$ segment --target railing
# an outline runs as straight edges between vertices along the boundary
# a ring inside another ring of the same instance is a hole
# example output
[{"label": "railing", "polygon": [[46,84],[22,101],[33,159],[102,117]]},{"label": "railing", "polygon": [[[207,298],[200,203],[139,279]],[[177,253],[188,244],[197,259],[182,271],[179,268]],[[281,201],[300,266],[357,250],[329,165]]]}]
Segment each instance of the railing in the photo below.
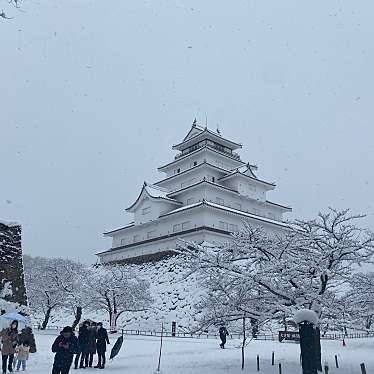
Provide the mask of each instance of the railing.
[{"label": "railing", "polygon": [[207,145],[203,144],[205,145],[198,145],[191,148],[186,152],[184,154],[183,152],[175,156],[175,160],[176,160],[189,154],[196,151],[197,150],[206,147],[211,148],[221,153],[229,156],[240,161],[241,159],[239,154],[235,152],[227,152],[223,150],[219,147],[212,145]]},{"label": "railing", "polygon": [[[205,339],[219,339],[219,334],[213,333],[199,333],[177,332],[174,335],[172,332],[168,332],[164,331],[163,334],[164,337],[182,338]],[[374,332],[367,333],[338,334],[329,334],[321,335],[321,340],[334,340],[353,339],[370,338],[374,338]],[[120,333],[123,331],[124,335],[133,336],[137,336],[160,337],[162,332],[154,330],[122,330],[119,326],[116,332]],[[280,335],[276,334],[259,334],[253,339],[264,341],[278,341]],[[45,331],[54,331],[58,332],[64,328],[61,326],[48,326]],[[243,335],[239,333],[233,333],[228,336],[229,339],[242,339]],[[39,326],[35,325],[32,327],[37,330]]]}]

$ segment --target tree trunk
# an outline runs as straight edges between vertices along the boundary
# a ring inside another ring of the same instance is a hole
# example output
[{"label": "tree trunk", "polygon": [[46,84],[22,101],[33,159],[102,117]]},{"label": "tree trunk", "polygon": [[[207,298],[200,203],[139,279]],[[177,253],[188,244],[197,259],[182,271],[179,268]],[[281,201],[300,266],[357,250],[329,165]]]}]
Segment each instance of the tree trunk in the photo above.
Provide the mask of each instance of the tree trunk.
[{"label": "tree trunk", "polygon": [[246,336],[246,332],[245,317],[243,317],[243,340],[241,349],[242,357],[242,362],[241,366],[242,370],[244,370],[245,362],[245,350]]},{"label": "tree trunk", "polygon": [[77,305],[75,312],[75,318],[72,325],[73,330],[77,327],[81,319],[82,315],[82,307],[78,306]]},{"label": "tree trunk", "polygon": [[45,330],[47,326],[51,315],[52,307],[48,307],[48,308],[45,314],[44,320],[41,327],[41,330]]}]

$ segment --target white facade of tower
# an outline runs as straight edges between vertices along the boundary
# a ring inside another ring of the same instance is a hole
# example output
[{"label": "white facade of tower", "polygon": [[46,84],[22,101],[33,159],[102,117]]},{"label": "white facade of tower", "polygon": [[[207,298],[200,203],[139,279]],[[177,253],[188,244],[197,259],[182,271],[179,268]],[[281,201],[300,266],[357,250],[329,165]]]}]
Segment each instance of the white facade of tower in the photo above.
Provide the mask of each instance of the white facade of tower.
[{"label": "white facade of tower", "polygon": [[178,239],[217,243],[230,240],[230,234],[241,229],[244,219],[255,225],[259,225],[269,232],[276,232],[284,229],[283,214],[292,209],[267,200],[267,192],[275,189],[275,184],[260,180],[255,174],[257,167],[243,162],[235,150],[242,148],[242,145],[226,139],[218,133],[199,126],[194,122],[191,129],[181,143],[172,147],[179,152],[173,161],[159,168],[161,172],[165,173],[165,177],[153,184],[144,183],[136,200],[126,211],[133,215],[133,221],[124,227],[104,233],[106,237],[112,237],[112,248],[97,254],[102,263],[147,261],[166,255],[176,248]]}]

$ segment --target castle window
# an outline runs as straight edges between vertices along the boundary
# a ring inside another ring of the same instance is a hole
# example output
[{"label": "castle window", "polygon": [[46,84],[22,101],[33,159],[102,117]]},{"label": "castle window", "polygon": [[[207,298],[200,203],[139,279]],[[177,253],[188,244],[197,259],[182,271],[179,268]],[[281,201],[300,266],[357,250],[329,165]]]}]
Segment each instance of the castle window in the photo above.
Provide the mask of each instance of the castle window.
[{"label": "castle window", "polygon": [[177,170],[177,173],[180,173],[181,169],[179,167]]},{"label": "castle window", "polygon": [[238,229],[238,225],[230,224],[229,227],[229,231],[233,232],[237,232],[239,231]]},{"label": "castle window", "polygon": [[194,161],[193,165],[196,166],[197,166],[198,162],[197,164],[197,161]]},{"label": "castle window", "polygon": [[125,245],[126,243],[126,238],[122,238],[120,243],[122,244],[120,245]]},{"label": "castle window", "polygon": [[151,211],[151,207],[146,207],[142,209],[142,215],[145,215],[150,213]]},{"label": "castle window", "polygon": [[138,242],[140,238],[139,235],[134,235],[133,238],[133,242]]},{"label": "castle window", "polygon": [[223,199],[219,197],[216,198],[216,203],[220,205],[224,205],[224,199]]},{"label": "castle window", "polygon": [[150,239],[155,237],[156,235],[156,231],[154,230],[147,233],[147,239]]},{"label": "castle window", "polygon": [[219,223],[219,227],[220,229],[228,231],[228,223],[223,221],[220,221]]},{"label": "castle window", "polygon": [[182,230],[186,230],[190,228],[191,226],[191,222],[189,221],[185,222],[183,222],[182,225]]},{"label": "castle window", "polygon": [[173,232],[177,232],[181,231],[181,224],[177,224],[173,225]]}]

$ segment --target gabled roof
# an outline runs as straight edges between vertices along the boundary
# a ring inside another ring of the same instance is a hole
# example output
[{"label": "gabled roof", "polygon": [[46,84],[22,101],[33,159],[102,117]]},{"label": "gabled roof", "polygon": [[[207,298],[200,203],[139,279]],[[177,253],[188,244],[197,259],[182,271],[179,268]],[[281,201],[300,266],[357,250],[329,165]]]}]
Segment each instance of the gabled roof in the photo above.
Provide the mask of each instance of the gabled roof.
[{"label": "gabled roof", "polygon": [[249,168],[246,174],[237,169],[231,173],[224,176],[219,179],[219,181],[227,180],[228,179],[234,177],[239,177],[237,176],[248,178],[254,181],[264,185],[268,187],[270,190],[275,188],[277,186],[273,183],[271,183],[261,180],[254,176],[253,171],[249,172],[250,169]]},{"label": "gabled roof", "polygon": [[231,192],[236,194],[240,194],[235,190],[226,186],[218,184],[214,182],[209,181],[204,178],[203,180],[198,181],[198,182],[185,187],[175,191],[168,193],[169,198],[171,196],[177,195],[184,192],[184,191],[192,189],[200,185],[208,185]]},{"label": "gabled roof", "polygon": [[132,213],[136,208],[142,197],[146,195],[147,196],[151,199],[156,200],[163,200],[172,203],[180,205],[183,203],[177,201],[177,200],[167,197],[168,191],[160,187],[153,185],[149,184],[146,182],[144,182],[143,186],[139,195],[135,202],[129,207],[125,210]]},{"label": "gabled roof", "polygon": [[198,125],[197,124],[196,117],[192,125],[190,130],[183,140],[183,142],[186,141],[194,136],[199,134],[200,133],[204,131],[204,128]]},{"label": "gabled roof", "polygon": [[250,163],[245,164],[247,165],[234,169],[233,168],[233,172],[239,171],[243,174],[250,176],[257,179],[256,174],[255,176],[254,171],[258,169],[259,168],[255,165],[251,165]]},{"label": "gabled roof", "polygon": [[242,144],[229,140],[223,137],[220,133],[209,130],[206,126],[203,130],[200,126],[198,126],[193,124],[192,128],[183,141],[177,144],[172,147],[173,149],[182,150],[200,140],[199,138],[205,138],[209,137],[218,143],[229,147],[234,150],[235,149],[242,148]]}]

